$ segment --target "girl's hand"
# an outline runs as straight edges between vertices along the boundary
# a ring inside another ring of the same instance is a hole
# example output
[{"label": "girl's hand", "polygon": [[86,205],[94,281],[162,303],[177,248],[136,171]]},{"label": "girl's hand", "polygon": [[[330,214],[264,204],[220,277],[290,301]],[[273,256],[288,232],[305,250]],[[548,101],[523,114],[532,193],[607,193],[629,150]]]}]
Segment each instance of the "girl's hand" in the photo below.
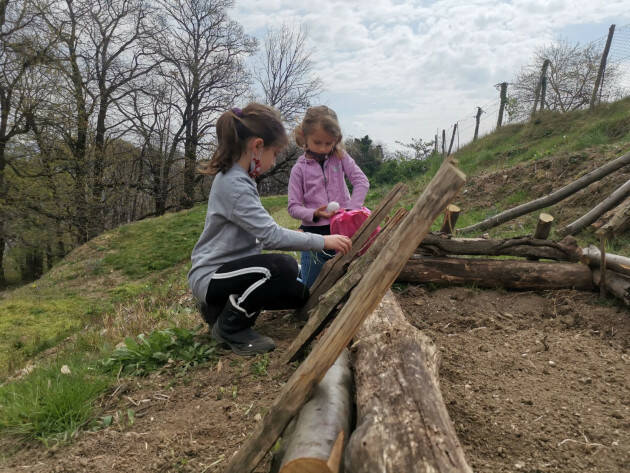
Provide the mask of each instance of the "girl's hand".
[{"label": "girl's hand", "polygon": [[337,211],[333,211],[331,212],[327,211],[327,204],[326,204],[315,210],[313,215],[316,217],[330,219],[334,214],[338,212],[338,209]]},{"label": "girl's hand", "polygon": [[344,255],[348,253],[352,246],[351,239],[343,235],[336,234],[334,235],[324,235],[324,249],[331,249],[340,252]]}]

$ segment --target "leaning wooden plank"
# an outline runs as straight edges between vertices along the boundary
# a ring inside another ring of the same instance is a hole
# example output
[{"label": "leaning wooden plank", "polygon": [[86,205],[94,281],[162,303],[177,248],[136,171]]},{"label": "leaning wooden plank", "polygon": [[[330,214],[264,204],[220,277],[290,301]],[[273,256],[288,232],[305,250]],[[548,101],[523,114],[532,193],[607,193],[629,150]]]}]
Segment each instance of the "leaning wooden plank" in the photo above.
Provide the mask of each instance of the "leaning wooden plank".
[{"label": "leaning wooden plank", "polygon": [[[608,291],[625,303],[623,304],[630,306],[630,278],[625,277],[625,276],[607,269],[605,277],[605,283],[607,291]],[[593,269],[593,280],[595,285],[599,286],[601,282],[601,271],[598,269]]]},{"label": "leaning wooden plank", "polygon": [[473,284],[479,287],[530,290],[557,289],[570,288],[585,290],[592,289],[592,275],[590,270],[586,265],[574,263],[539,262],[520,260],[502,260],[467,258],[454,258],[412,257],[406,265],[396,281],[406,283],[431,283],[440,285]]},{"label": "leaning wooden plank", "polygon": [[592,223],[604,213],[613,208],[630,195],[630,179],[623,184],[623,185],[616,189],[613,193],[584,215],[578,219],[562,228],[557,232],[560,236],[573,235]]},{"label": "leaning wooden plank", "polygon": [[344,457],[345,473],[352,473],[456,473],[473,472],[467,462],[441,394],[438,374],[439,352],[433,342],[425,335],[407,322],[401,308],[392,292],[388,290],[380,304],[368,317],[356,335],[352,348],[356,388],[357,426],[348,443]]},{"label": "leaning wooden plank", "polygon": [[446,160],[414,205],[351,294],[348,301],[328,329],[315,345],[312,351],[287,382],[264,418],[257,426],[251,437],[231,459],[225,471],[227,473],[250,473],[270,449],[286,425],[310,396],[314,388],[350,341],[365,318],[375,307],[396,278],[415,249],[427,233],[432,223],[465,184],[465,175]]},{"label": "leaning wooden plank", "polygon": [[517,217],[554,204],[582,189],[593,182],[597,181],[610,174],[616,170],[630,163],[630,152],[620,157],[613,160],[554,192],[548,195],[518,206],[500,213],[478,223],[457,230],[458,233],[468,233],[490,229]]},{"label": "leaning wooden plank", "polygon": [[397,183],[392,189],[385,198],[383,198],[377,209],[372,212],[370,216],[357,231],[352,238],[352,242],[353,246],[351,251],[345,255],[339,254],[330,260],[326,262],[310,290],[310,296],[305,306],[296,312],[297,318],[304,320],[309,310],[313,307],[318,304],[319,297],[331,288],[341,276],[345,270],[346,265],[351,262],[364,245],[369,239],[373,232],[398,202],[407,190],[407,186],[401,183]]},{"label": "leaning wooden plank", "polygon": [[295,360],[299,355],[301,351],[319,332],[337,305],[352,289],[361,279],[371,264],[378,255],[383,247],[406,213],[406,210],[401,208],[387,224],[367,253],[352,262],[346,273],[319,299],[319,303],[308,312],[308,320],[300,332],[294,339],[281,359],[281,363],[288,363]]},{"label": "leaning wooden plank", "polygon": [[520,237],[505,239],[461,238],[452,238],[442,235],[428,234],[418,248],[418,253],[434,256],[453,255],[515,256],[522,257],[532,257],[565,261],[579,261],[581,254],[581,249],[577,246],[577,242],[573,237],[568,237],[564,240],[557,242],[546,240],[533,239],[528,237]]},{"label": "leaning wooden plank", "polygon": [[[339,357],[323,378],[314,391],[313,396],[303,407],[297,417],[295,426],[290,438],[283,438],[283,444],[284,453],[279,468],[279,473],[331,473],[339,470],[340,457],[339,452],[343,446],[343,436],[349,433],[353,407],[352,396],[352,374],[350,366],[350,358],[348,350],[344,349]],[[341,445],[335,445],[341,434]]]},{"label": "leaning wooden plank", "polygon": [[[608,253],[606,253],[606,265],[608,269],[630,276],[630,258],[619,255]],[[582,260],[592,267],[599,267],[601,263],[601,252],[596,246],[592,244],[582,250]]]}]

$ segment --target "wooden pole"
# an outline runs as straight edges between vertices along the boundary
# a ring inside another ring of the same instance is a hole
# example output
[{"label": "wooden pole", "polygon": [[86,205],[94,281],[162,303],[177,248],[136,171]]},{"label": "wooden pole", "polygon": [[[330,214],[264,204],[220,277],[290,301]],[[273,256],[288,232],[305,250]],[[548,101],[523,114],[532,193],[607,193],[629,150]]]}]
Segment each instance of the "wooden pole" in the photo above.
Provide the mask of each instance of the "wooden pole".
[{"label": "wooden pole", "polygon": [[461,209],[457,206],[453,204],[449,204],[446,209],[444,215],[444,220],[440,232],[447,234],[452,234],[454,230],[456,222],[460,213]]},{"label": "wooden pole", "polygon": [[444,159],[446,156],[446,133],[444,128],[442,131],[442,153]]},{"label": "wooden pole", "polygon": [[476,141],[478,138],[479,127],[480,123],[480,119],[481,115],[483,112],[481,108],[482,107],[477,107],[476,122],[474,134],[473,141]]},{"label": "wooden pole", "polygon": [[396,278],[415,249],[426,235],[432,223],[465,184],[465,175],[448,160],[443,164],[385,246],[352,293],[346,303],[328,329],[315,345],[309,355],[286,383],[266,415],[243,446],[231,459],[223,473],[250,473],[258,464],[274,444],[286,425],[308,399],[315,387],[354,336],[365,318],[373,311]]},{"label": "wooden pole", "polygon": [[500,107],[497,122],[497,128],[500,128],[502,125],[504,110],[505,106],[507,102],[507,82],[500,83]]},{"label": "wooden pole", "polygon": [[438,135],[436,132],[434,140],[434,154],[437,154],[438,152]]},{"label": "wooden pole", "polygon": [[543,111],[545,107],[546,92],[547,86],[547,77],[546,75],[541,78],[541,90],[540,107],[539,111]]},{"label": "wooden pole", "polygon": [[601,86],[602,82],[602,78],[606,67],[607,57],[609,52],[615,29],[615,24],[612,24],[609,28],[608,36],[604,50],[602,55],[598,72],[597,76],[593,90],[591,99],[590,104],[590,109],[593,109],[596,103],[598,90]]},{"label": "wooden pole", "polygon": [[[609,271],[607,272],[613,271],[624,275],[630,277],[630,258],[624,256],[608,253],[606,253],[605,258],[606,266]],[[602,258],[601,252],[596,246],[591,244],[587,247],[582,249],[582,261],[584,262],[593,268],[597,268],[601,264]]]},{"label": "wooden pole", "polygon": [[600,248],[601,258],[600,262],[601,274],[600,293],[600,297],[604,298],[606,295],[606,253],[605,246],[606,238],[603,234],[600,238]]},{"label": "wooden pole", "polygon": [[550,59],[545,59],[542,66],[540,76],[535,91],[534,105],[531,112],[531,117],[533,117],[537,110],[543,81],[543,77],[547,77],[546,76],[547,69],[550,63]]},{"label": "wooden pole", "polygon": [[463,233],[486,230],[492,228],[512,219],[529,213],[542,208],[548,207],[562,200],[580,190],[590,184],[608,175],[618,169],[630,163],[630,151],[622,156],[611,161],[576,180],[556,191],[548,195],[518,206],[500,213],[473,225],[458,230],[458,232]]},{"label": "wooden pole", "polygon": [[453,145],[455,136],[457,129],[457,123],[455,123],[453,127],[453,130],[451,139],[447,155],[451,155]]}]

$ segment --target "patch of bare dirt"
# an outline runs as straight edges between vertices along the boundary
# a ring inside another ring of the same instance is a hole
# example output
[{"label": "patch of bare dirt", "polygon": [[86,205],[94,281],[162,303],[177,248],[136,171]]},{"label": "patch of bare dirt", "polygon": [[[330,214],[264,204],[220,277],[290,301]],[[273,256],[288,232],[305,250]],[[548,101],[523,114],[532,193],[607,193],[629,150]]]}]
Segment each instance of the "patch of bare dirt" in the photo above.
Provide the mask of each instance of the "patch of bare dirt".
[{"label": "patch of bare dirt", "polygon": [[[440,379],[444,399],[473,471],[488,473],[510,472],[617,473],[630,470],[630,313],[624,308],[599,302],[597,294],[573,291],[525,292],[483,291],[467,288],[449,288],[430,291],[423,287],[409,286],[397,295],[409,320],[435,341],[442,355]],[[0,472],[222,472],[229,458],[244,444],[291,374],[293,368],[279,365],[278,360],[300,328],[280,311],[261,315],[260,331],[275,338],[278,344],[265,373],[255,373],[258,359],[242,358],[223,351],[219,364],[193,370],[182,376],[170,371],[123,381],[119,390],[104,397],[107,414],[121,414],[121,420],[105,430],[83,434],[71,444],[47,449],[39,445],[19,451],[0,466]],[[137,413],[133,426],[124,419],[128,408]],[[268,455],[255,472],[269,471]]]}]

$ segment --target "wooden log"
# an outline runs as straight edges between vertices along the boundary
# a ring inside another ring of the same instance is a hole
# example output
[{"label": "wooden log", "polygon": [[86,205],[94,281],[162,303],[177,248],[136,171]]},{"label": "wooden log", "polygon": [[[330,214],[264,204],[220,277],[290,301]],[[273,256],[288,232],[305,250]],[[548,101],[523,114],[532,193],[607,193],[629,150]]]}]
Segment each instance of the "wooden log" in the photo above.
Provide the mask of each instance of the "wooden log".
[{"label": "wooden log", "polygon": [[344,272],[346,267],[355,257],[369,239],[374,231],[383,220],[389,213],[407,190],[407,186],[401,183],[395,185],[385,198],[381,202],[377,209],[372,212],[369,218],[365,221],[352,238],[352,250],[345,255],[338,254],[333,258],[325,263],[320,273],[310,289],[310,297],[306,304],[301,308],[296,311],[296,318],[306,321],[309,311],[319,303],[319,298],[325,293],[334,285]]},{"label": "wooden log", "polygon": [[458,440],[440,391],[438,372],[439,352],[433,342],[425,335],[407,322],[401,308],[392,292],[388,291],[377,308],[366,320],[358,332],[352,347],[356,383],[357,426],[348,443],[344,457],[345,473],[370,473],[374,472],[391,473],[472,473]]},{"label": "wooden log", "polygon": [[[607,269],[629,276],[630,276],[630,258],[615,254],[607,253],[606,256],[606,263]],[[582,250],[582,260],[587,264],[593,268],[599,268],[601,265],[601,250],[592,244]]]},{"label": "wooden log", "polygon": [[544,240],[538,240],[527,237],[521,237],[497,240],[478,238],[450,238],[434,234],[430,234],[425,237],[418,249],[420,253],[436,256],[453,255],[511,256],[540,258],[564,261],[579,261],[581,254],[581,250],[577,245],[577,241],[571,237],[559,242]]},{"label": "wooden log", "polygon": [[446,209],[444,216],[444,220],[440,232],[447,234],[452,234],[454,230],[455,226],[461,210],[460,207],[453,204],[449,204]]},{"label": "wooden log", "polygon": [[319,298],[319,303],[308,312],[308,320],[300,332],[294,339],[281,359],[281,363],[289,363],[297,359],[304,347],[319,333],[339,302],[344,298],[361,279],[374,260],[378,255],[392,233],[406,214],[406,210],[401,208],[386,225],[368,252],[352,262],[346,274],[326,293]]},{"label": "wooden log", "polygon": [[630,152],[611,161],[554,192],[542,197],[500,213],[473,225],[464,228],[458,229],[458,233],[470,233],[476,231],[483,231],[492,228],[512,219],[552,205],[564,199],[582,189],[592,183],[597,181],[610,174],[616,170],[630,163]]},{"label": "wooden log", "polygon": [[[611,293],[622,301],[626,305],[630,306],[630,279],[623,275],[607,269],[605,277],[605,283],[607,291]],[[601,284],[602,274],[599,269],[593,269],[593,283],[598,286]]]},{"label": "wooden log", "polygon": [[397,282],[408,283],[431,283],[441,285],[474,284],[479,287],[530,290],[559,289],[570,288],[584,290],[592,289],[592,275],[590,269],[585,265],[573,263],[562,263],[540,262],[517,260],[497,260],[487,259],[414,257],[408,261],[398,278]]},{"label": "wooden log", "polygon": [[533,235],[534,239],[545,240],[548,238],[554,218],[550,214],[542,212],[539,216],[536,229]]},{"label": "wooden log", "polygon": [[398,275],[413,252],[428,232],[431,224],[456,195],[465,183],[465,176],[447,159],[420,196],[413,207],[391,237],[351,294],[348,301],[323,335],[317,342],[308,356],[287,382],[263,419],[257,426],[251,436],[236,454],[232,456],[224,473],[250,473],[267,453],[287,424],[310,396],[314,388],[350,341],[367,315],[372,312]]},{"label": "wooden log", "polygon": [[315,389],[312,398],[302,408],[298,415],[290,437],[282,439],[284,453],[278,471],[282,473],[335,473],[339,471],[345,436],[350,430],[353,407],[352,396],[352,374],[350,366],[350,356],[348,350],[344,349],[339,357]]},{"label": "wooden log", "polygon": [[630,197],[628,197],[613,211],[608,219],[600,225],[596,225],[597,222],[592,225],[599,229],[595,233],[601,235],[605,235],[610,237],[621,233],[630,227]]},{"label": "wooden log", "polygon": [[558,231],[557,233],[562,236],[576,234],[584,228],[597,220],[602,214],[618,205],[623,200],[630,195],[630,179],[623,184],[623,185],[618,188],[607,198],[581,217]]}]

